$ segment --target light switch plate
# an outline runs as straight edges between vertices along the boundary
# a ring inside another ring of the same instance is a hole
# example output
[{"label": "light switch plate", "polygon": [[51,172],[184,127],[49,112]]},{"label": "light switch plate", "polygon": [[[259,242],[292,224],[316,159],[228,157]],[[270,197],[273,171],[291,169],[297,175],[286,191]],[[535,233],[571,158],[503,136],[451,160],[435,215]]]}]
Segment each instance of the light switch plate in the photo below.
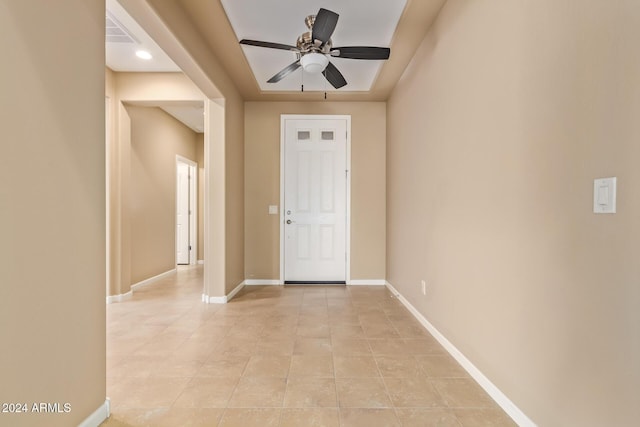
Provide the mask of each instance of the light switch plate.
[{"label": "light switch plate", "polygon": [[594,179],[594,200],[593,207],[594,213],[600,214],[603,213],[616,213],[616,195],[617,177],[609,177],[611,178]]},{"label": "light switch plate", "polygon": [[278,213],[278,206],[276,205],[269,205],[268,211],[270,215],[277,215]]}]

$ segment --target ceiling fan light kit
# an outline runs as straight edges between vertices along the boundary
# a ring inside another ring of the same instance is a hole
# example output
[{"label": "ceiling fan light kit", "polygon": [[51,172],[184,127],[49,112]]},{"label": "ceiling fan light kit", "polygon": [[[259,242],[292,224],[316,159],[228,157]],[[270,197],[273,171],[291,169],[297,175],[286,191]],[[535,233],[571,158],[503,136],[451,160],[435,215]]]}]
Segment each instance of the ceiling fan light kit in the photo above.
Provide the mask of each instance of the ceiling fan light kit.
[{"label": "ceiling fan light kit", "polygon": [[327,66],[330,60],[323,54],[313,52],[303,56],[300,60],[301,65],[305,72],[316,74],[324,71]]},{"label": "ceiling fan light kit", "polygon": [[240,44],[291,51],[297,53],[297,60],[269,79],[267,83],[276,83],[302,66],[303,71],[316,74],[322,73],[330,84],[336,89],[344,87],[347,83],[344,77],[329,59],[331,57],[364,60],[385,60],[389,58],[390,49],[385,47],[357,46],[334,48],[331,38],[336,26],[339,17],[337,13],[321,8],[316,15],[310,15],[305,18],[305,23],[309,30],[297,38],[296,46],[262,41],[244,39],[240,40]]}]

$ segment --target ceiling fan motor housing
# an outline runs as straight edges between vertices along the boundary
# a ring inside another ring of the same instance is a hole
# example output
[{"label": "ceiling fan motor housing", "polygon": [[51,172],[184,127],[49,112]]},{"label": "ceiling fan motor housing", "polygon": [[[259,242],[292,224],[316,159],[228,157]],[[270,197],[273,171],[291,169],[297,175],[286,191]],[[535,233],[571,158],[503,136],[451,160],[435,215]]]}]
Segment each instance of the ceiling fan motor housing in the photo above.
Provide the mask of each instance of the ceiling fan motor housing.
[{"label": "ceiling fan motor housing", "polygon": [[[300,50],[301,54],[312,52],[317,52],[325,54],[329,54],[331,50],[332,46],[332,41],[330,38],[323,46],[321,41],[318,40],[314,42],[312,34],[312,31],[308,31],[299,36],[296,43],[296,47]],[[304,21],[307,23],[309,22],[309,18],[312,17],[315,19],[315,15],[311,15]],[[311,30],[313,28],[308,28]]]}]

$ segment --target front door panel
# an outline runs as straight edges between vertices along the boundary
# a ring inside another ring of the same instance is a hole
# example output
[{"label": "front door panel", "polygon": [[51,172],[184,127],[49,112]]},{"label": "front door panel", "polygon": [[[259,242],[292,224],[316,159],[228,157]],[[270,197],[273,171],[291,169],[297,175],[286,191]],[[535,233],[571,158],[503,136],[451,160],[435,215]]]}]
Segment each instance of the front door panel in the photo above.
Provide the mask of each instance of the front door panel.
[{"label": "front door panel", "polygon": [[297,119],[293,120],[287,119],[285,123],[284,188],[284,225],[285,229],[284,240],[284,277],[286,282],[344,282],[346,278],[346,202],[347,192],[346,119]]}]

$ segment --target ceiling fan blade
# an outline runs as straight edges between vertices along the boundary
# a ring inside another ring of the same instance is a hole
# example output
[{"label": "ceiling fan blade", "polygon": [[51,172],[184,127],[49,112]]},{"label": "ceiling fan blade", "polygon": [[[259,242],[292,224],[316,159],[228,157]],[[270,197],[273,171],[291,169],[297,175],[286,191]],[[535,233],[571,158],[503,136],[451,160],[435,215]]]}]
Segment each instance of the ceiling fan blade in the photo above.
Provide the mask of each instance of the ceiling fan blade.
[{"label": "ceiling fan blade", "polygon": [[297,47],[289,45],[282,44],[269,42],[252,40],[246,39],[242,39],[239,43],[241,44],[261,47],[292,51],[297,52],[300,50]]},{"label": "ceiling fan blade", "polygon": [[338,69],[330,62],[329,62],[323,73],[328,81],[334,88],[338,89],[346,85],[347,83],[345,79]]},{"label": "ceiling fan blade", "polygon": [[300,66],[300,61],[298,60],[285,68],[271,78],[266,82],[271,83],[277,83],[289,74],[298,69],[301,65]]},{"label": "ceiling fan blade", "polygon": [[339,16],[338,14],[326,9],[320,8],[316,16],[312,29],[312,40],[320,40],[323,47],[330,39],[335,29]]},{"label": "ceiling fan blade", "polygon": [[381,47],[359,46],[350,46],[348,47],[336,47],[331,49],[331,56],[343,58],[371,60],[387,60],[390,55],[390,48]]}]

